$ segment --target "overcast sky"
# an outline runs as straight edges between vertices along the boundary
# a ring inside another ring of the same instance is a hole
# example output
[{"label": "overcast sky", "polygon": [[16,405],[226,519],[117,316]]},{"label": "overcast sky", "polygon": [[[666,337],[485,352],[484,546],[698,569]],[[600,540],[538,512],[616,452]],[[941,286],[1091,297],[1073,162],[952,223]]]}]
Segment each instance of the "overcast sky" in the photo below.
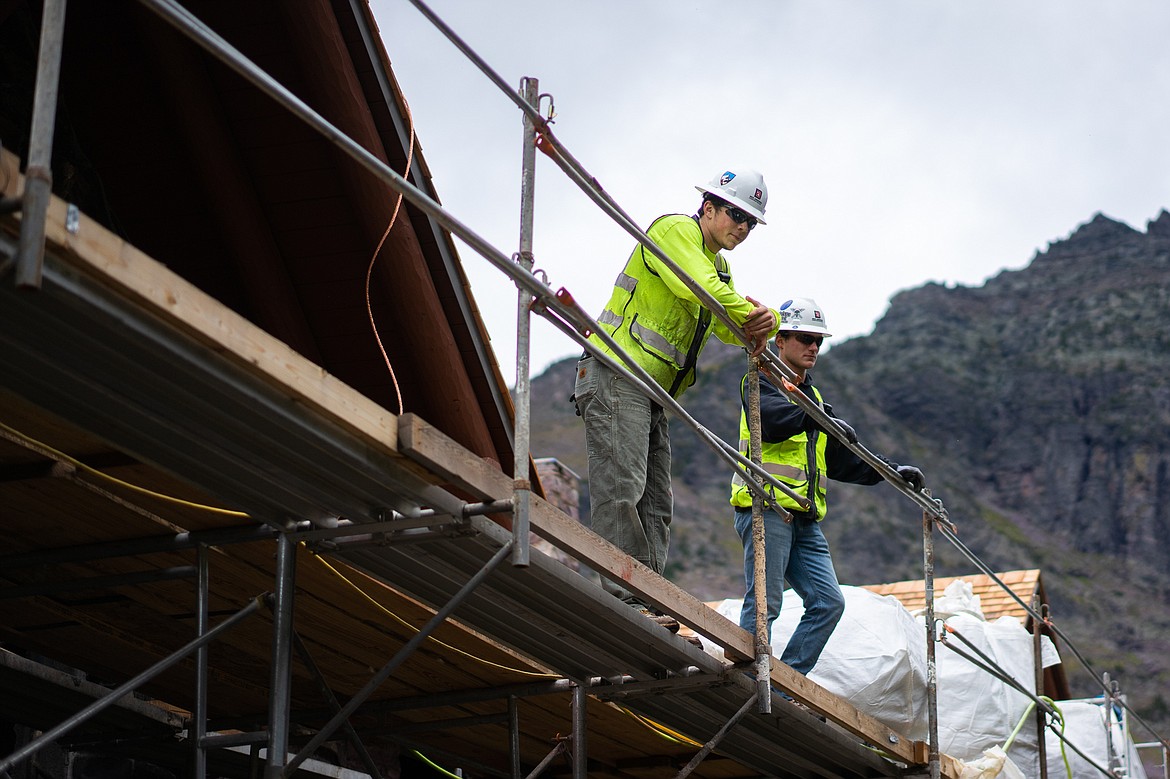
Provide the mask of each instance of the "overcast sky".
[{"label": "overcast sky", "polygon": [[[837,339],[869,332],[895,292],[933,281],[977,286],[1004,268],[1017,268],[1099,212],[1142,230],[1170,201],[1170,5],[1166,0],[798,0],[746,0],[734,3],[682,0],[431,0],[430,6],[515,89],[523,76],[535,77],[555,101],[557,137],[643,228],[662,213],[694,213],[700,197],[693,186],[735,165],[759,169],[769,186],[767,221],[729,256],[737,289],[774,307],[792,296],[815,297]],[[444,207],[508,256],[518,249],[522,116],[513,103],[465,59],[407,0],[371,0],[392,65],[410,105],[419,143]],[[568,181],[552,161],[537,155],[534,255],[554,289],[564,286],[596,317],[634,242]],[[461,241],[460,254],[507,383],[515,380],[516,287]],[[543,320],[533,320],[532,374],[581,349]]]}]

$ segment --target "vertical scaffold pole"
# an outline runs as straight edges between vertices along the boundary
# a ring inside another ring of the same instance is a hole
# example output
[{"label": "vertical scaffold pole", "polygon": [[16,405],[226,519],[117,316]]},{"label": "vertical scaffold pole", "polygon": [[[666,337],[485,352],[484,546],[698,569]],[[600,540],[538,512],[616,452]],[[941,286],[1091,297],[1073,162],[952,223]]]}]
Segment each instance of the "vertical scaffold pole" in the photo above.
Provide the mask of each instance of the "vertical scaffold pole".
[{"label": "vertical scaffold pole", "polygon": [[[936,643],[934,600],[934,553],[933,520],[930,513],[923,511],[923,532],[925,603],[924,616],[926,632],[928,732],[929,744],[929,774],[931,779],[939,779],[941,771],[938,725]],[[923,493],[929,497],[929,490],[924,489]]]},{"label": "vertical scaffold pole", "polygon": [[290,702],[293,601],[295,586],[295,566],[296,544],[287,534],[281,533],[277,538],[276,589],[273,610],[273,643],[271,677],[269,696],[269,728],[268,751],[265,772],[266,779],[278,779],[283,773],[288,756]]},{"label": "vertical scaffold pole", "polygon": [[523,779],[520,750],[520,732],[518,698],[514,695],[509,695],[508,700],[509,740],[510,772],[512,779]]},{"label": "vertical scaffold pole", "polygon": [[[766,537],[764,526],[763,499],[757,490],[753,493],[752,508],[753,570],[753,592],[755,600],[755,671],[757,692],[756,696],[757,712],[768,715],[771,711],[770,669],[771,651],[767,620]],[[748,384],[749,455],[753,463],[762,464],[762,439],[760,423],[759,361],[756,356],[749,360]],[[758,484],[763,490],[763,481],[755,475]]]},{"label": "vertical scaffold pole", "polygon": [[18,287],[35,290],[41,287],[46,219],[52,192],[51,163],[65,19],[66,0],[45,0],[43,7],[29,150],[21,208],[22,212],[19,246],[15,263],[15,282]]},{"label": "vertical scaffold pole", "polygon": [[[1035,692],[1037,696],[1045,696],[1044,683],[1044,670],[1042,660],[1042,632],[1043,622],[1033,617],[1033,645]],[[1035,714],[1036,718],[1037,737],[1039,768],[1039,779],[1047,779],[1046,734],[1046,716],[1045,711],[1037,705]],[[1042,616],[1042,606],[1038,593],[1033,595],[1032,606],[1034,614]]]},{"label": "vertical scaffold pole", "polygon": [[[518,293],[515,403],[515,415],[512,528],[513,532],[512,565],[518,567],[529,566],[529,509],[531,486],[529,478],[530,442],[530,308],[533,298],[521,287]],[[532,251],[536,148],[536,130],[532,120],[526,112],[524,118],[522,164],[520,245],[516,260],[524,270],[531,271],[534,263]],[[531,105],[539,104],[538,79],[526,77],[521,80],[521,97]]]},{"label": "vertical scaffold pole", "polygon": [[1108,769],[1116,774],[1117,769],[1121,767],[1121,760],[1115,749],[1112,732],[1115,713],[1115,701],[1119,694],[1119,688],[1117,682],[1111,679],[1109,673],[1104,673],[1103,678],[1106,688],[1103,705],[1105,710],[1104,715],[1105,741],[1107,749]]},{"label": "vertical scaffold pole", "polygon": [[[1121,729],[1120,754],[1121,764],[1120,774],[1125,777],[1130,777],[1134,775],[1133,766],[1131,761],[1135,754],[1128,745],[1132,742],[1128,708],[1123,705],[1118,715],[1119,724]],[[1118,688],[1119,702],[1124,703],[1124,699]]]},{"label": "vertical scaffold pole", "polygon": [[[206,734],[209,672],[208,671],[208,647],[202,646],[196,651],[195,696],[195,703],[190,734],[193,751],[193,779],[206,779],[206,752],[203,746],[203,739]],[[203,637],[209,629],[209,570],[208,547],[201,543],[197,548],[197,572],[196,632],[198,637]]]},{"label": "vertical scaffold pole", "polygon": [[587,724],[587,714],[586,710],[587,696],[586,687],[577,684],[573,689],[572,706],[572,779],[588,779]]}]

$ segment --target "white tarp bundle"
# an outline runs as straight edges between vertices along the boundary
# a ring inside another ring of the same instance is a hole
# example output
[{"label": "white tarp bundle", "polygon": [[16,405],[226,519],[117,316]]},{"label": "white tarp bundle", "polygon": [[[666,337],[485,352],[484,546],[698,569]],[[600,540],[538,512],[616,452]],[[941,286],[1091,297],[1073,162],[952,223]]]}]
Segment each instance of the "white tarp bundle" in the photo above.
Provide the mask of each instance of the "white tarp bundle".
[{"label": "white tarp bundle", "polygon": [[[842,618],[809,678],[903,735],[916,740],[927,739],[926,698],[925,628],[921,615],[911,615],[897,599],[854,587],[842,586],[846,607]],[[943,646],[936,647],[940,746],[943,752],[962,761],[988,761],[987,750],[1004,745],[1027,712],[1032,700]],[[989,624],[969,583],[957,579],[935,603],[937,615],[1028,689],[1034,687],[1033,638],[1015,618],[1003,617]],[[1006,753],[1027,778],[1039,776],[1035,716],[1029,715]],[[798,595],[787,589],[781,614],[773,625],[771,640],[774,653],[778,658],[804,612]],[[717,611],[737,623],[742,600],[732,599],[721,602]],[[1049,640],[1043,638],[1043,663],[1045,667],[1060,660]],[[975,654],[953,635],[948,641],[969,655]]]},{"label": "white tarp bundle", "polygon": [[[1064,720],[1063,736],[1100,767],[1110,770],[1110,740],[1114,756],[1128,769],[1126,775],[1131,779],[1146,779],[1147,775],[1131,737],[1123,731],[1116,712],[1110,717],[1109,738],[1106,729],[1106,708],[1101,700],[1087,700],[1061,701],[1056,703]],[[1046,735],[1046,760],[1049,779],[1103,779],[1101,772],[1069,747],[1065,747],[1064,754],[1068,761],[1069,767],[1067,772],[1061,750],[1063,743],[1050,729]]]},{"label": "white tarp bundle", "polygon": [[[1012,760],[1027,777],[1039,776],[1036,720],[1031,699],[944,646],[935,650],[938,677],[939,739],[941,751],[964,761],[979,758],[987,748],[1004,745],[1023,718],[1024,723],[1007,751]],[[1034,689],[1033,638],[1013,617],[1002,617],[991,624],[964,612],[946,618],[946,627],[956,631],[1027,689]],[[952,633],[947,639],[948,644],[972,656],[979,656]]]},{"label": "white tarp bundle", "polygon": [[[859,587],[842,586],[846,604],[843,616],[808,678],[849,701],[857,708],[911,739],[926,739],[926,685],[925,630],[894,596],[881,596]],[[781,613],[773,625],[771,640],[774,654],[779,657],[803,614],[800,598],[792,590],[786,590]],[[716,609],[734,622],[738,622],[742,599],[727,599]]]}]

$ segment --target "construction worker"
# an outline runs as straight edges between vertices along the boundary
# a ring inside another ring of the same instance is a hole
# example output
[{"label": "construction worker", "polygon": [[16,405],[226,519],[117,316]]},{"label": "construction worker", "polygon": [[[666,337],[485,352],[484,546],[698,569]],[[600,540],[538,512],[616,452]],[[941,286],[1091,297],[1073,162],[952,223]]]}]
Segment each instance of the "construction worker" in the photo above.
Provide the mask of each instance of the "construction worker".
[{"label": "construction worker", "polygon": [[[578,365],[573,399],[584,422],[588,454],[592,530],[661,575],[667,558],[672,507],[668,421],[661,406],[638,391],[630,381],[591,356],[596,353],[614,354],[594,333]],[[726,343],[739,344],[738,340],[654,254],[638,244],[615,282],[613,294],[598,319],[602,329],[676,399],[695,381],[696,363],[711,331]],[[776,313],[735,290],[723,251],[735,249],[764,218],[768,190],[759,172],[739,168],[728,170],[696,189],[704,194],[697,215],[671,214],[656,219],[646,233],[680,268],[713,296],[750,340],[753,355],[762,352],[776,326]],[[606,589],[651,616],[660,616],[622,586],[606,581]],[[656,620],[675,631],[678,623],[669,617]]]},{"label": "construction worker", "polygon": [[[827,543],[819,524],[826,515],[826,479],[869,485],[883,481],[880,474],[835,437],[826,433],[791,397],[760,374],[760,420],[763,468],[813,504],[807,511],[789,496],[769,488],[775,502],[793,514],[789,522],[773,509],[764,512],[768,637],[781,608],[785,579],[804,602],[804,614],[784,650],[780,661],[806,675],[815,665],[844,610],[844,602]],[[809,298],[794,298],[779,308],[780,324],[774,341],[779,358],[799,376],[798,389],[832,416],[832,409],[811,381],[810,369],[815,365],[823,339],[830,336],[822,310]],[[731,502],[735,509],[734,524],[743,544],[746,591],[740,617],[740,627],[754,634],[756,629],[756,603],[754,589],[754,548],[752,530],[752,494],[738,475],[733,478]],[[741,382],[740,448],[746,456],[750,432],[747,415],[747,375]],[[915,466],[904,466],[885,460],[916,491],[924,485],[923,473]],[[834,417],[852,444],[858,441],[852,426]]]}]

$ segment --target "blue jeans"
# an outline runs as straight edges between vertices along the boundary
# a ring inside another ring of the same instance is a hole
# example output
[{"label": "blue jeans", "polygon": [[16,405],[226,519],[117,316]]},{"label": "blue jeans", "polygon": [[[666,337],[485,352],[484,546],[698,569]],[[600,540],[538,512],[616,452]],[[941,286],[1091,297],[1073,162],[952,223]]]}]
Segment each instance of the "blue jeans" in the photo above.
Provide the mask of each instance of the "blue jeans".
[{"label": "blue jeans", "polygon": [[[797,515],[790,523],[785,523],[775,511],[767,509],[764,513],[768,635],[781,609],[785,579],[802,599],[805,610],[800,622],[784,650],[781,661],[803,674],[807,674],[814,666],[844,611],[844,599],[831,559],[828,544],[817,522]],[[754,552],[751,509],[736,508],[735,526],[743,543],[746,592],[740,617],[740,627],[755,635]]]},{"label": "blue jeans", "polygon": [[[663,409],[640,392],[627,380],[592,357],[579,360],[575,388],[575,401],[584,421],[587,447],[591,526],[593,531],[657,573],[663,573],[669,543],[672,500],[670,473],[671,461],[668,421]],[[643,605],[634,595],[618,584],[604,581],[606,590],[633,605]]]}]

